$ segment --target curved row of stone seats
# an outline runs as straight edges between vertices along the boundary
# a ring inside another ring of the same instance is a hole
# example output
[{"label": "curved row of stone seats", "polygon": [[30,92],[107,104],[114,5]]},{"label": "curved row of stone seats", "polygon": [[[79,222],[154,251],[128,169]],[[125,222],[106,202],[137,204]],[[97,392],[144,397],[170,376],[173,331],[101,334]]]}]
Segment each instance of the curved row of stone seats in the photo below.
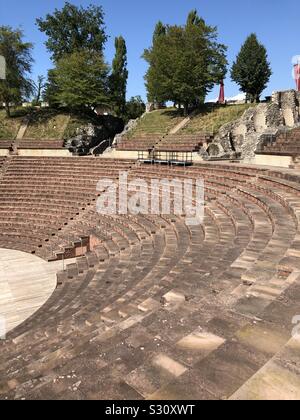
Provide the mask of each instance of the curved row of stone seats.
[{"label": "curved row of stone seats", "polygon": [[161,140],[161,136],[157,135],[149,134],[150,135],[144,134],[142,135],[136,135],[132,137],[127,138],[123,138],[121,142],[116,146],[117,150],[132,151],[147,151],[153,149],[156,144]]},{"label": "curved row of stone seats", "polygon": [[300,156],[300,128],[296,128],[296,129],[281,133],[276,137],[275,142],[272,138],[272,141],[266,141],[263,145],[260,150],[255,153],[260,154],[281,155],[296,156]]},{"label": "curved row of stone seats", "polygon": [[51,257],[51,251],[55,251],[54,239],[61,239],[62,229],[67,227],[74,219],[79,217],[81,212],[95,202],[99,193],[96,189],[97,183],[106,176],[117,179],[119,175],[119,171],[129,169],[131,165],[130,161],[119,162],[89,158],[78,159],[74,158],[34,158],[12,157],[0,182],[0,207],[1,221],[0,246],[18,249],[23,251],[37,253],[43,258]]},{"label": "curved row of stone seats", "polygon": [[21,149],[60,149],[64,148],[64,142],[63,140],[51,139],[41,139],[43,140],[36,139],[24,138],[20,140],[18,140],[18,148]]},{"label": "curved row of stone seats", "polygon": [[0,156],[0,172],[1,170],[1,169],[6,160],[6,157],[4,157]]},{"label": "curved row of stone seats", "polygon": [[[116,282],[117,278],[114,275],[115,271],[119,275],[125,270],[125,262],[130,265],[130,272],[133,276],[135,269],[136,275],[141,271],[141,267],[137,268],[134,266],[148,260],[154,252],[157,252],[153,245],[151,247],[152,239],[148,234],[144,233],[145,237],[149,238],[148,243],[146,239],[143,244],[138,244],[131,252],[130,258],[125,259],[119,263],[115,256],[110,260],[108,260],[108,253],[104,251],[104,245],[102,251],[99,245],[95,250],[95,255],[99,256],[101,268],[103,269],[103,278],[108,280],[101,282],[102,281],[97,282],[95,278],[93,281],[99,286],[99,292],[106,293],[108,298],[111,296],[111,292],[112,284],[116,289]],[[56,312],[59,316],[64,314],[70,312],[70,306],[74,307],[73,316],[80,310],[80,316],[85,308],[83,304],[76,308],[74,300],[79,298],[84,300],[85,296],[83,292],[85,291],[81,282],[78,282],[78,287],[82,289],[81,294],[75,286],[79,278],[75,276],[75,278],[72,282],[72,288],[66,296],[65,289],[70,289],[69,284],[64,284],[63,294],[59,289],[59,301],[61,305],[57,302],[56,308]],[[46,324],[46,331],[49,319],[48,317],[44,318],[45,308],[42,309],[44,310],[40,312],[41,317],[39,321],[39,325],[42,326],[42,318]],[[87,317],[95,316],[95,312],[90,309],[88,310]],[[87,305],[91,305],[91,295],[87,294]],[[124,286],[125,277],[118,286],[123,290]],[[74,274],[74,267],[70,267],[73,271],[68,278],[74,277]],[[136,223],[128,219],[128,224],[133,225]],[[125,256],[124,250],[119,249],[119,254],[124,254]],[[95,293],[97,293],[97,288],[93,288]],[[52,304],[56,298],[52,297]],[[52,313],[52,305],[49,306]],[[103,321],[100,322],[100,316],[99,318],[100,326]],[[107,304],[107,299],[103,303]],[[112,229],[115,224],[113,221]],[[148,263],[144,264],[147,268]],[[97,311],[99,314],[99,307]],[[121,270],[121,265],[123,266]]]},{"label": "curved row of stone seats", "polygon": [[[93,235],[93,249],[58,275],[59,286],[44,307],[9,335],[7,340],[0,343],[0,398],[35,399],[49,398],[158,399],[180,399],[229,398],[235,393],[278,354],[285,354],[284,349],[290,338],[291,320],[298,308],[300,292],[299,269],[299,180],[296,175],[253,167],[216,164],[206,164],[188,168],[170,168],[144,165],[132,166],[131,176],[150,180],[154,178],[204,178],[206,199],[203,225],[188,226],[184,216],[166,215],[128,215],[106,216],[96,215],[93,204],[80,212],[80,216],[63,229],[61,234]],[[296,370],[293,363],[284,363],[283,378],[293,378]]]},{"label": "curved row of stone seats", "polygon": [[0,139],[0,149],[7,149],[11,150],[13,146],[14,140],[8,139]]},{"label": "curved row of stone seats", "polygon": [[[269,280],[279,272],[291,273],[299,263],[298,259],[292,262],[291,258],[288,258],[289,254],[294,255],[298,252],[295,246],[295,239],[297,236],[298,223],[296,214],[299,208],[299,199],[292,207],[291,203],[283,199],[280,194],[275,195],[274,192],[262,188],[257,185],[257,181],[255,178],[255,184],[246,185],[243,183],[240,189],[236,187],[237,182],[235,182],[235,187],[232,192],[228,191],[226,184],[226,192],[225,196],[230,196],[231,201],[233,198],[233,194],[247,198],[248,208],[250,203],[254,202],[256,206],[260,208],[265,212],[269,225],[272,230],[272,237],[270,238],[265,250],[259,249],[259,255],[262,262],[257,262],[252,271],[250,269],[243,280],[247,277],[247,281],[254,282],[260,275],[264,282]],[[219,183],[217,183],[218,190],[215,190],[215,194],[220,194]],[[214,181],[208,181],[210,187],[214,185]],[[253,223],[257,223],[256,217],[252,217]],[[223,198],[225,191],[221,191]],[[271,262],[267,263],[269,258],[271,258]]]},{"label": "curved row of stone seats", "polygon": [[141,136],[132,138],[124,139],[122,141],[117,147],[118,150],[135,151],[148,151],[154,149],[157,151],[168,152],[196,152],[200,150],[204,145],[209,145],[212,141],[212,136],[208,134],[200,134],[202,133],[194,135],[167,135],[163,137],[148,135]]},{"label": "curved row of stone seats", "polygon": [[191,134],[185,135],[178,135],[178,134],[166,136],[159,144],[157,144],[155,148],[159,151],[170,152],[176,151],[181,152],[196,152],[200,150],[203,145],[207,145],[212,142],[212,136],[208,134],[202,133],[204,134],[200,134],[190,135]]}]

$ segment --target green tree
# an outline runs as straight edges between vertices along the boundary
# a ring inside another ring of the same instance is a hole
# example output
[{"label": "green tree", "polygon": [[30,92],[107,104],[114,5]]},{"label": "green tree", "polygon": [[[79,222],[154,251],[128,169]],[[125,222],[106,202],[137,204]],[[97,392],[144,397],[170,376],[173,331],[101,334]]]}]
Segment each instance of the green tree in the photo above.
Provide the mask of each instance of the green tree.
[{"label": "green tree", "polygon": [[164,51],[166,44],[165,40],[167,29],[165,25],[160,21],[156,25],[153,36],[152,44],[151,48],[144,51],[143,57],[149,64],[149,68],[145,77],[146,86],[148,94],[148,101],[150,102],[161,103],[165,102],[165,93],[167,88],[168,80],[163,70],[166,51]]},{"label": "green tree", "polygon": [[46,45],[48,51],[52,53],[52,57],[54,61],[58,61],[66,54],[71,54],[78,51],[87,50],[91,52],[102,53],[104,45],[107,39],[104,26],[104,13],[102,7],[91,5],[86,8],[76,6],[66,2],[62,10],[55,9],[54,14],[48,14],[45,19],[37,19],[37,24],[41,32],[45,33],[48,38]]},{"label": "green tree", "polygon": [[156,26],[154,33],[152,47],[144,52],[143,56],[150,66],[145,77],[149,100],[160,102],[172,101],[178,104],[183,104],[186,115],[190,106],[203,101],[210,90],[225,77],[227,65],[225,46],[217,42],[217,29],[207,25],[203,19],[199,17],[196,11],[192,11],[189,15],[185,26],[164,26],[160,21]]},{"label": "green tree", "polygon": [[57,96],[59,89],[56,80],[56,73],[55,69],[49,69],[48,72],[47,82],[45,83],[45,87],[43,93],[43,99],[44,101],[49,103],[50,107],[51,107],[55,108],[59,106],[59,102],[57,98]]},{"label": "green tree", "polygon": [[267,86],[268,83],[272,74],[271,66],[268,60],[267,50],[258,40],[256,34],[251,34],[247,39],[240,51],[235,62],[233,64],[231,71],[231,79],[240,86],[240,90],[246,94],[248,98],[250,98],[251,102],[259,102],[261,94]]},{"label": "green tree", "polygon": [[136,119],[142,116],[144,113],[146,109],[146,105],[145,104],[140,96],[135,96],[137,97],[133,97],[127,102],[126,107],[126,116],[127,120]]},{"label": "green tree", "polygon": [[87,51],[81,51],[70,54],[59,60],[55,69],[51,71],[52,83],[52,90],[54,86],[54,100],[62,106],[66,106],[75,109],[95,108],[102,105],[109,106],[108,78],[109,66],[104,62],[102,54],[96,53],[92,55]]},{"label": "green tree", "polygon": [[6,80],[0,80],[0,101],[5,103],[7,117],[10,117],[10,103],[18,103],[27,98],[33,93],[33,84],[29,77],[31,71],[33,60],[32,55],[32,44],[23,41],[24,34],[21,29],[14,30],[10,27],[6,26],[0,26],[0,55],[4,56],[6,63]]},{"label": "green tree", "polygon": [[127,52],[126,43],[123,37],[120,36],[115,39],[115,47],[116,51],[114,59],[112,65],[112,73],[110,77],[110,85],[111,91],[112,101],[114,105],[116,114],[120,117],[124,115],[125,111],[126,103],[126,95],[128,74],[127,65]]}]

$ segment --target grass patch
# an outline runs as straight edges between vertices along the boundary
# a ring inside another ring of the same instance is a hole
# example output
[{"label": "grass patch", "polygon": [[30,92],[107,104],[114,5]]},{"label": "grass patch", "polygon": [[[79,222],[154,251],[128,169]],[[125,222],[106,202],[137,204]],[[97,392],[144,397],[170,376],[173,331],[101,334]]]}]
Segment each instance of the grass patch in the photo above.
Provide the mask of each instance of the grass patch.
[{"label": "grass patch", "polygon": [[167,134],[171,129],[181,122],[184,118],[181,112],[174,108],[167,109],[159,110],[146,114],[140,121],[135,129],[130,132],[130,137],[136,137],[142,134],[164,135]]},{"label": "grass patch", "polygon": [[246,110],[253,106],[253,104],[244,104],[236,105],[218,106],[213,104],[211,105],[206,105],[201,109],[198,112],[192,119],[190,123],[181,130],[180,134],[194,134],[201,133],[205,132],[213,134],[217,134],[219,130],[223,125],[233,121],[239,118],[243,115]]},{"label": "grass patch", "polygon": [[10,139],[8,140],[15,139],[15,138],[18,132],[22,122],[23,115],[19,110],[13,111],[12,112],[11,118],[7,118],[5,110],[0,110],[0,140],[3,139]]},{"label": "grass patch", "polygon": [[92,112],[81,112],[71,111],[67,109],[55,109],[47,108],[43,109],[25,108],[13,110],[11,118],[7,118],[4,110],[0,110],[0,139],[14,139],[16,136],[24,118],[27,116],[31,119],[26,132],[24,138],[43,140],[59,140],[71,138],[77,136],[77,129],[90,123],[103,129],[108,136],[113,135],[115,131],[119,132],[122,131],[123,126],[122,122],[111,116],[98,116]]},{"label": "grass patch", "polygon": [[25,138],[39,139],[62,139],[65,131],[68,125],[69,117],[68,113],[61,112],[57,110],[47,109],[37,111],[33,112],[30,117],[30,122],[25,134]]}]

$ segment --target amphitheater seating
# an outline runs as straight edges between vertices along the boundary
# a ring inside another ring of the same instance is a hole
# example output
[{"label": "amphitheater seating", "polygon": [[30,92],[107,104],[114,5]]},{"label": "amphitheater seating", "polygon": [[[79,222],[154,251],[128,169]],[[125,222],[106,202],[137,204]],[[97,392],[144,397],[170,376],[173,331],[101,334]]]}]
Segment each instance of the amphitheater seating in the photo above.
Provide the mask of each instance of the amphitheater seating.
[{"label": "amphitheater seating", "polygon": [[147,135],[131,138],[121,140],[123,141],[117,146],[117,150],[136,151],[146,151],[169,152],[198,152],[203,146],[212,143],[212,137],[207,134],[200,134],[202,133],[194,135],[168,135],[161,137],[153,135]]},{"label": "amphitheater seating", "polygon": [[[109,161],[87,158],[80,160],[73,158],[34,158],[12,157],[9,165],[1,180],[0,189],[0,212],[1,216],[0,225],[1,232],[0,237],[0,247],[10,248],[35,253],[49,259],[55,256],[55,252],[68,245],[63,241],[62,227],[67,226],[77,216],[82,209],[90,205],[97,198],[96,183],[106,175],[117,177],[120,169],[125,169],[131,166],[128,162],[117,163]],[[77,239],[76,235],[70,235],[68,242],[72,242]]]},{"label": "amphitheater seating", "polygon": [[2,177],[4,172],[5,166],[6,157],[4,157],[0,156],[0,180]]},{"label": "amphitheater seating", "polygon": [[15,140],[7,139],[1,139],[0,142],[0,149],[11,149],[13,146],[13,141]]},{"label": "amphitheater seating", "polygon": [[6,157],[4,157],[0,156],[0,171],[6,159]]},{"label": "amphitheater seating", "polygon": [[21,149],[56,149],[62,149],[64,146],[64,141],[62,140],[48,139],[39,140],[35,139],[24,138],[18,141],[18,148]]},{"label": "amphitheater seating", "polygon": [[267,137],[260,150],[257,151],[257,154],[277,155],[286,156],[300,156],[300,128],[298,128],[293,130],[280,134],[276,137]]},{"label": "amphitheater seating", "polygon": [[123,139],[121,143],[117,145],[117,150],[130,151],[148,151],[153,149],[156,144],[160,141],[160,137],[157,135],[149,134],[151,135],[143,135],[135,136],[131,138],[127,138]]},{"label": "amphitheater seating", "polygon": [[[58,274],[58,287],[46,305],[0,343],[0,399],[178,399],[244,399],[255,391],[257,398],[265,387],[251,387],[251,380],[258,374],[263,384],[267,383],[276,398],[299,395],[298,347],[291,342],[291,318],[299,312],[300,282],[299,224],[300,195],[299,178],[295,172],[217,163],[206,163],[188,168],[170,167],[86,158],[23,158],[13,157],[0,184],[0,201],[1,223],[0,246],[6,241],[16,248],[26,244],[28,250],[37,249],[41,240],[49,238],[58,246],[85,235],[91,238],[91,250]],[[130,179],[205,179],[205,212],[203,224],[187,225],[184,215],[98,215],[95,210],[95,187],[98,179],[106,175],[117,178],[119,169],[129,170]]]},{"label": "amphitheater seating", "polygon": [[211,142],[213,138],[209,135],[203,134],[198,134],[196,135],[169,135],[164,138],[161,142],[157,144],[155,148],[159,151],[170,152],[195,152],[199,151],[202,146]]}]

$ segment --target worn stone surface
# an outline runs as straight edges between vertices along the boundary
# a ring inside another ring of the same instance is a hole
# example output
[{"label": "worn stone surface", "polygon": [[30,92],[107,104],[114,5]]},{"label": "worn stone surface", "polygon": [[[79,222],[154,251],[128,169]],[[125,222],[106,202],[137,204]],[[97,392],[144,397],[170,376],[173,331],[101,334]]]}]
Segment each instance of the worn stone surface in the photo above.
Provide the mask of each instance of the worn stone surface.
[{"label": "worn stone surface", "polygon": [[222,126],[214,141],[220,148],[210,146],[208,153],[211,156],[221,157],[233,151],[241,155],[242,159],[249,161],[255,157],[255,152],[259,144],[265,135],[276,135],[280,129],[297,126],[300,121],[299,106],[299,94],[293,90],[284,92],[277,92],[273,94],[271,103],[263,103],[246,110],[242,117],[237,120]]},{"label": "worn stone surface", "polygon": [[[0,341],[0,399],[107,399],[111,400],[144,399],[272,399],[279,396],[286,399],[296,399],[299,395],[300,384],[299,329],[298,321],[300,294],[299,191],[300,173],[294,170],[269,169],[235,163],[204,163],[184,168],[87,157],[55,158],[25,158],[15,156],[0,160],[0,207],[1,217],[0,246],[37,254],[47,260],[57,250],[68,255],[75,251],[79,252],[75,261],[65,261],[65,270],[58,273],[59,284],[46,304]],[[96,212],[97,182],[108,175],[117,180],[120,171],[129,171],[129,177],[150,181],[154,178],[205,179],[205,208],[202,224],[188,225],[185,216],[174,215],[128,214],[101,215]],[[19,290],[31,285],[21,276]],[[83,237],[91,246],[83,250]],[[7,291],[1,287],[0,292],[5,300]]]}]

